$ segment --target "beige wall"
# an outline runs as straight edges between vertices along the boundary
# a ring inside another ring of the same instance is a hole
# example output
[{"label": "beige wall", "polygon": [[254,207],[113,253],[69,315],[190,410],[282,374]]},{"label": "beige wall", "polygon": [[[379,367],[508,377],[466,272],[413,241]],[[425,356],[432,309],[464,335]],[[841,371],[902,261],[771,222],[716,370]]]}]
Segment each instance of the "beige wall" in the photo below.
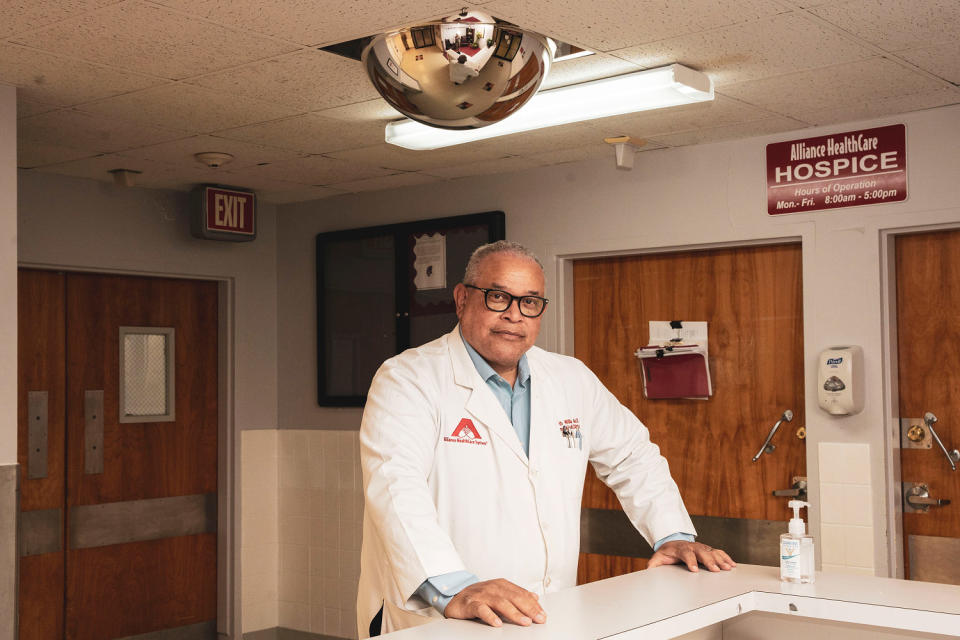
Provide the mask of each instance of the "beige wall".
[{"label": "beige wall", "polygon": [[[360,410],[317,407],[315,397],[314,235],[321,231],[500,209],[507,213],[507,237],[527,244],[547,260],[547,296],[556,302],[544,322],[539,344],[551,349],[572,353],[571,298],[564,280],[568,257],[792,238],[803,242],[808,474],[813,484],[811,530],[819,535],[819,443],[859,443],[867,446],[867,483],[857,480],[871,495],[870,526],[856,531],[872,541],[871,563],[863,568],[861,556],[848,568],[886,574],[895,573],[897,500],[888,468],[894,468],[890,443],[894,421],[885,387],[885,332],[881,235],[888,232],[960,224],[960,184],[955,175],[960,145],[960,107],[948,107],[896,117],[725,143],[640,153],[631,172],[615,171],[614,158],[526,171],[282,206],[278,224],[279,422],[281,428],[358,428]],[[909,197],[905,202],[814,213],[767,216],[765,192],[765,145],[772,142],[900,122],[907,124]],[[829,345],[862,344],[865,354],[866,409],[857,416],[835,419],[816,406],[814,365],[818,352]],[[830,529],[839,536],[848,530]]]},{"label": "beige wall", "polygon": [[[0,299],[3,303],[0,307],[0,362],[15,363],[17,356],[17,291],[16,276],[17,242],[16,101],[16,90],[12,87],[0,85]],[[7,366],[0,370],[0,407],[4,408],[0,414],[0,464],[17,463],[17,432],[16,415],[17,374],[15,367]]]},{"label": "beige wall", "polygon": [[0,307],[0,362],[7,364],[0,371],[0,640],[13,639],[15,635],[16,591],[16,579],[17,471],[17,370],[11,363],[17,363],[17,283],[16,278],[17,244],[16,119],[16,93],[13,87],[0,85],[0,299],[3,303]]},{"label": "beige wall", "polygon": [[237,429],[276,428],[276,256],[275,211],[271,205],[260,205],[257,240],[247,243],[226,243],[197,239],[190,235],[190,214],[194,207],[185,192],[116,187],[109,183],[26,171],[20,172],[19,227],[19,263],[79,270],[106,270],[227,280],[233,287],[233,307],[225,310],[232,325],[235,354],[233,410]]}]

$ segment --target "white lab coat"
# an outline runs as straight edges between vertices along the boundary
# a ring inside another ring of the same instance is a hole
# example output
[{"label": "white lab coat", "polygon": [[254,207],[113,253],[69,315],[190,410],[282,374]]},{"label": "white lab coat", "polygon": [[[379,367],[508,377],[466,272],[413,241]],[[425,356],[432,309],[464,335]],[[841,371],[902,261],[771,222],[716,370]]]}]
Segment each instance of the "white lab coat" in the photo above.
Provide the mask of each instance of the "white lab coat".
[{"label": "white lab coat", "polygon": [[[475,369],[456,327],[452,333],[387,360],[376,373],[367,397],[360,435],[365,504],[357,613],[360,638],[367,637],[370,620],[383,605],[383,633],[421,624],[441,615],[414,593],[427,577],[468,569],[482,580],[504,578],[538,594],[575,586],[578,561],[581,499],[588,459],[600,477],[616,492],[630,520],[649,543],[679,531],[695,533],[667,464],[642,423],[624,407],[579,360],[533,347],[527,353],[531,376],[531,423],[528,459],[506,413]],[[559,425],[577,419],[583,446],[571,448]],[[469,419],[479,438],[462,422]]]}]

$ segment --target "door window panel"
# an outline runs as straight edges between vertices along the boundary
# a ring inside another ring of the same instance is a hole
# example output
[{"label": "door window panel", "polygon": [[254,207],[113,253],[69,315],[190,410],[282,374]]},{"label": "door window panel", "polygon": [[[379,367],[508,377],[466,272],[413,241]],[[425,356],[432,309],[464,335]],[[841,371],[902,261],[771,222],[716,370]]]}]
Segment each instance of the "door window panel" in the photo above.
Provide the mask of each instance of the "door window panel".
[{"label": "door window panel", "polygon": [[120,327],[120,422],[153,422],[174,420],[174,328]]}]

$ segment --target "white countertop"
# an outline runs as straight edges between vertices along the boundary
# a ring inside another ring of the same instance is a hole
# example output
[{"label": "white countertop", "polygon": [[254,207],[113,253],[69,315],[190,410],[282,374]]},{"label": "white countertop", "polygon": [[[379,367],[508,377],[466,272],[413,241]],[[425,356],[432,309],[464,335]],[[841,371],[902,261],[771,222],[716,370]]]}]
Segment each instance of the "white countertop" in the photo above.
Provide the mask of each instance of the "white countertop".
[{"label": "white countertop", "polygon": [[454,638],[465,640],[489,640],[492,636],[536,640],[583,640],[615,637],[652,639],[676,637],[752,611],[759,611],[847,623],[874,625],[894,629],[960,636],[960,586],[833,573],[818,573],[815,584],[799,585],[780,583],[779,568],[741,564],[731,572],[690,572],[678,566],[662,566],[545,595],[542,600],[548,618],[546,623],[525,628],[508,624],[496,629],[474,621],[444,620],[387,635],[391,638],[434,640]]}]

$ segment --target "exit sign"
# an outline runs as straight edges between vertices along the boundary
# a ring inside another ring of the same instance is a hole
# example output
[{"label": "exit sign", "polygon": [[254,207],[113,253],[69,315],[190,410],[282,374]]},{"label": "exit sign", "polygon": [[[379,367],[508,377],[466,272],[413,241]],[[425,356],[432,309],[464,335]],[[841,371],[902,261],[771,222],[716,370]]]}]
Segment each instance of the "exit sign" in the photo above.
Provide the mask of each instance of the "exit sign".
[{"label": "exit sign", "polygon": [[204,185],[196,190],[199,201],[199,209],[193,218],[192,231],[194,236],[208,239],[237,242],[250,241],[256,238],[256,227],[255,194],[249,191],[217,186]]}]

